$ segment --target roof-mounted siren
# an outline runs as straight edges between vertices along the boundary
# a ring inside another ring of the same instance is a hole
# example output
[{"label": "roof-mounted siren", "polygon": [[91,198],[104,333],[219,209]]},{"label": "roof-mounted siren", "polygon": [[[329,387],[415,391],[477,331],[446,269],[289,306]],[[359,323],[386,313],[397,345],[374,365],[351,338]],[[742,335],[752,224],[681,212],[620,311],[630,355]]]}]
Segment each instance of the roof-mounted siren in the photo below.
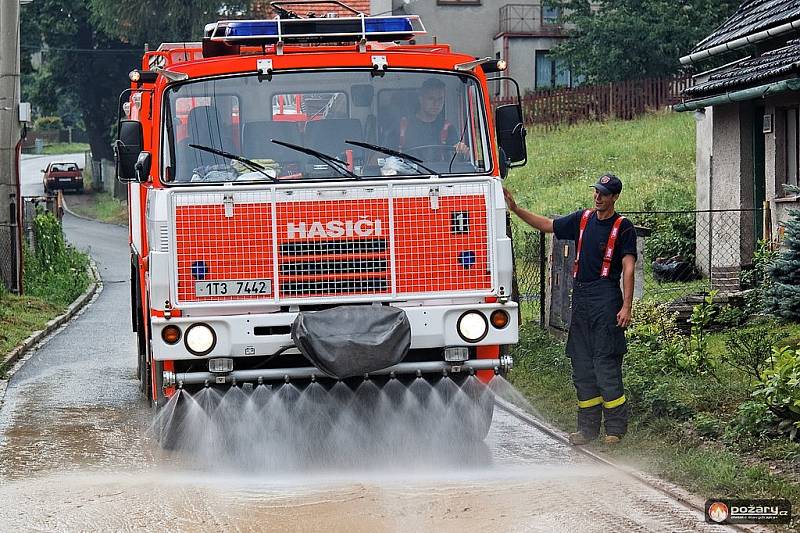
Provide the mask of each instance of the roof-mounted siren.
[{"label": "roof-mounted siren", "polygon": [[[418,15],[369,17],[344,6],[356,15],[341,17],[327,16],[323,18],[312,17],[300,18],[293,12],[282,9],[284,17],[278,16],[273,19],[263,20],[241,20],[221,21],[206,25],[203,40],[203,57],[238,54],[241,46],[256,46],[277,45],[279,53],[284,43],[329,43],[378,41],[382,42],[407,41],[426,32]],[[332,3],[343,5],[338,2],[320,2],[296,2],[301,4]],[[272,4],[285,4],[288,2],[276,2]],[[287,12],[292,18],[285,19]]]}]

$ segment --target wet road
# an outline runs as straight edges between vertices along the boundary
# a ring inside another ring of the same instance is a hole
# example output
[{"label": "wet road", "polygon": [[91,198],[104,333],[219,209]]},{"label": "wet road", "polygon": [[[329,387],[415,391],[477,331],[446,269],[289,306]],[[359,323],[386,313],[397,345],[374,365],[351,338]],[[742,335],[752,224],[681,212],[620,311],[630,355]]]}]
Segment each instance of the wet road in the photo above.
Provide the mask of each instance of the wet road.
[{"label": "wet road", "polygon": [[677,504],[656,491],[597,464],[507,414],[497,410],[487,443],[476,444],[470,459],[462,458],[463,447],[449,456],[438,449],[438,460],[412,470],[387,460],[386,467],[291,471],[251,471],[245,466],[191,465],[185,456],[161,451],[147,432],[153,414],[139,395],[135,375],[134,337],[129,327],[127,229],[65,217],[63,225],[70,241],[93,254],[105,286],[96,301],[75,320],[30,356],[10,381],[0,415],[0,531],[149,530],[216,531],[455,531],[669,531],[722,530],[702,524],[702,516]]}]

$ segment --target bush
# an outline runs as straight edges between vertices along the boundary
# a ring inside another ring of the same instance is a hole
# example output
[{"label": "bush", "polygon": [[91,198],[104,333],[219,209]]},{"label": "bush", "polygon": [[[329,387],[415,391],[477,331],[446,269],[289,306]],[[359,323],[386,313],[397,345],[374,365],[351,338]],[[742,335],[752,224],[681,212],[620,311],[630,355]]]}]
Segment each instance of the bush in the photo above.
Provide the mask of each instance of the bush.
[{"label": "bush", "polygon": [[64,128],[62,119],[58,116],[43,116],[36,119],[33,127],[35,130],[46,131],[58,131]]},{"label": "bush", "polygon": [[772,358],[773,346],[780,340],[780,336],[774,332],[776,324],[771,321],[746,330],[735,330],[726,337],[725,343],[727,350],[723,358],[723,362],[743,372],[756,380],[760,380],[763,372],[768,363],[771,363]]},{"label": "bush", "polygon": [[746,310],[748,314],[760,312],[766,308],[765,295],[770,291],[772,283],[770,272],[774,263],[778,256],[778,253],[773,244],[762,239],[758,241],[753,257],[752,268],[743,271],[741,277],[742,288],[747,289],[752,289],[752,292],[748,294],[746,301]]},{"label": "bush", "polygon": [[24,287],[26,293],[57,305],[67,305],[73,301],[85,290],[89,283],[88,266],[88,257],[65,243],[59,221],[50,213],[39,213],[34,219],[33,228],[35,243],[34,251],[26,246],[24,251],[25,257],[25,272]]},{"label": "bush", "polygon": [[761,381],[753,393],[753,397],[759,399],[780,419],[779,430],[788,434],[790,439],[795,440],[800,434],[800,349],[786,347],[779,349],[775,349],[773,356],[773,366],[763,371]]},{"label": "bush", "polygon": [[724,440],[733,444],[740,444],[743,439],[752,438],[762,438],[773,432],[778,422],[778,418],[769,409],[763,402],[751,400],[747,400],[738,406],[734,419],[726,426],[724,433]]},{"label": "bush", "polygon": [[[646,240],[647,257],[655,259],[678,258],[683,262],[694,265],[696,254],[696,231],[694,218],[689,216],[676,216],[666,217],[655,214],[647,214],[637,218],[637,224],[649,228],[651,233]],[[647,205],[644,210],[650,210]]]},{"label": "bush", "polygon": [[695,415],[692,420],[692,424],[696,432],[701,436],[715,439],[721,436],[723,432],[723,424],[720,419],[709,414],[700,412]]}]

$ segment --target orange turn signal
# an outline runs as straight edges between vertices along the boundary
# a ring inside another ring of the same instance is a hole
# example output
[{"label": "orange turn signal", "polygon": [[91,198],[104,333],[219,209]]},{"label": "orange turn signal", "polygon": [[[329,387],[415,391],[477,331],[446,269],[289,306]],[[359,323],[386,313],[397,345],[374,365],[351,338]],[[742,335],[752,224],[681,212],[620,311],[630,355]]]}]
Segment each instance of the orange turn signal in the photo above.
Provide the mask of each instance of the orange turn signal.
[{"label": "orange turn signal", "polygon": [[181,331],[178,326],[173,325],[169,325],[162,329],[161,334],[162,338],[164,342],[171,345],[175,344],[179,342],[181,338]]},{"label": "orange turn signal", "polygon": [[495,310],[490,317],[490,321],[493,327],[497,329],[502,329],[508,325],[509,321],[509,317],[508,313],[504,310]]}]

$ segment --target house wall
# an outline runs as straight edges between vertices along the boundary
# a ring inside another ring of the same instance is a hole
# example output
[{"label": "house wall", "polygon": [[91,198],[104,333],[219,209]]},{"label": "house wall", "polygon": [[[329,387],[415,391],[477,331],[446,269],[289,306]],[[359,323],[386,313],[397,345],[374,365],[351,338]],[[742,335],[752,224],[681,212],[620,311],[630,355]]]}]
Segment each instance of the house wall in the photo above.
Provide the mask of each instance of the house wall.
[{"label": "house wall", "polygon": [[415,14],[420,16],[428,34],[417,39],[417,43],[430,43],[435,42],[450,44],[453,50],[480,57],[493,56],[493,39],[499,28],[499,9],[507,2],[499,1],[485,0],[478,5],[439,5],[436,0],[419,0],[407,4],[400,0],[393,1],[396,14]]},{"label": "house wall", "polygon": [[786,153],[785,138],[786,134],[785,109],[789,107],[800,107],[800,96],[796,93],[788,93],[768,99],[765,106],[765,114],[771,114],[773,118],[773,132],[765,135],[766,169],[766,197],[770,204],[773,235],[780,234],[780,224],[788,219],[790,210],[800,208],[800,202],[797,195],[785,192],[783,185],[786,181]]},{"label": "house wall", "polygon": [[711,274],[713,287],[725,291],[738,289],[738,274],[741,267],[751,264],[755,241],[753,231],[753,212],[736,210],[753,208],[753,105],[749,102],[717,106],[713,109],[711,119],[706,123],[708,116],[698,122],[697,177],[697,209],[734,210],[729,212],[697,213],[697,254],[698,268],[706,275]]},{"label": "house wall", "polygon": [[[694,113],[696,124],[696,208],[699,211],[712,209],[712,196],[711,192],[712,184],[713,136],[714,107],[706,107],[703,113],[698,112]],[[710,271],[710,247],[699,244],[696,248],[696,263],[703,274],[707,276]],[[696,233],[700,235],[707,230],[710,218],[707,214],[698,213],[696,220]]]},{"label": "house wall", "polygon": [[508,64],[506,75],[513,77],[520,84],[520,88],[523,93],[527,90],[534,90],[536,86],[536,51],[549,51],[563,39],[554,37],[516,37],[498,36],[494,41],[494,49],[491,56],[495,57],[498,52],[501,58],[506,60]]}]

